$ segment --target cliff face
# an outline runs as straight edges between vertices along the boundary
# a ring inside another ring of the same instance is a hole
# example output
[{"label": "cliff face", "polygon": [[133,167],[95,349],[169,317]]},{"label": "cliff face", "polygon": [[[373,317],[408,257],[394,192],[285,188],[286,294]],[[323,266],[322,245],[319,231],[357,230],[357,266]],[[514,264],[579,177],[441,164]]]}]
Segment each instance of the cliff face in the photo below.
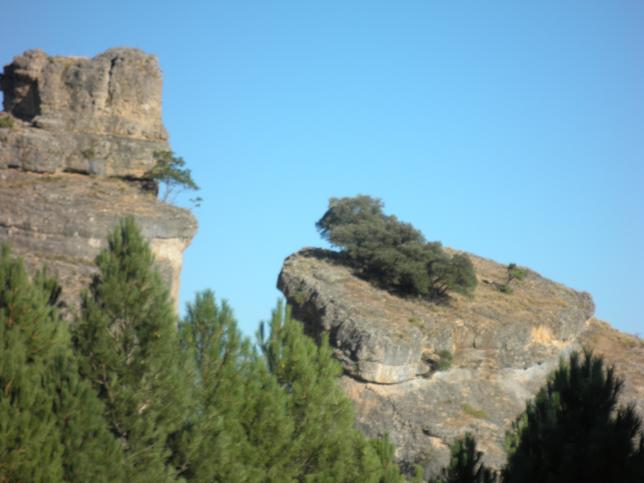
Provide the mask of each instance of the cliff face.
[{"label": "cliff face", "polygon": [[120,48],[109,50],[91,59],[72,57],[51,57],[39,50],[28,51],[5,67],[0,82],[4,98],[4,111],[0,116],[0,242],[9,241],[15,254],[23,257],[31,269],[45,265],[62,280],[65,301],[75,306],[80,291],[88,282],[95,270],[93,260],[105,243],[106,236],[124,216],[133,215],[150,241],[162,272],[176,298],[178,294],[182,254],[196,232],[196,222],[190,212],[158,201],[153,191],[146,191],[146,182],[139,178],[155,164],[154,151],[169,150],[166,132],[161,119],[161,73],[156,58],[135,49]]},{"label": "cliff face", "polygon": [[505,267],[489,260],[471,255],[479,283],[473,298],[454,295],[448,304],[433,304],[417,299],[401,298],[379,289],[358,277],[333,253],[316,249],[300,251],[286,259],[277,284],[293,308],[293,315],[303,322],[308,333],[315,338],[326,332],[344,369],[342,384],[355,405],[359,424],[371,437],[388,433],[397,448],[397,459],[404,464],[421,464],[433,471],[448,461],[448,444],[466,431],[474,434],[489,464],[498,468],[504,463],[503,437],[511,423],[543,384],[561,356],[586,343],[618,364],[618,370],[628,378],[624,398],[637,401],[639,411],[644,414],[644,382],[641,375],[644,364],[644,344],[636,338],[622,334],[593,319],[594,306],[590,295],[572,290],[529,271],[524,281],[513,282],[514,293],[504,294],[497,289],[507,275]]}]

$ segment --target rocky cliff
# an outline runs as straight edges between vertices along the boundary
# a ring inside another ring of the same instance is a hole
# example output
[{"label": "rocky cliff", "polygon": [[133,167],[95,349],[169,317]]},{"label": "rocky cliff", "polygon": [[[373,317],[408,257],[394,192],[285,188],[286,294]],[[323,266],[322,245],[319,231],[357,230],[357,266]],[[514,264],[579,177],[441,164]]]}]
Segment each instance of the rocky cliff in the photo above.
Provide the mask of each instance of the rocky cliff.
[{"label": "rocky cliff", "polygon": [[623,399],[636,402],[639,412],[644,415],[644,343],[637,338],[620,333],[593,318],[594,306],[591,297],[546,279],[528,269],[525,280],[513,282],[513,293],[503,293],[498,289],[507,277],[506,267],[486,259],[472,256],[479,284],[472,298],[455,294],[447,304],[434,304],[418,299],[401,298],[378,288],[360,278],[333,252],[307,248],[287,258],[277,283],[293,308],[293,315],[304,323],[306,331],[315,338],[326,332],[344,369],[342,385],[355,404],[359,426],[372,437],[388,433],[397,448],[397,458],[403,465],[422,464],[431,471],[447,463],[449,442],[466,432],[474,433],[489,465],[500,467],[505,459],[503,447],[504,434],[526,403],[544,383],[547,375],[557,364],[561,356],[584,345],[590,346],[613,362],[627,381]]},{"label": "rocky cliff", "polygon": [[39,50],[29,50],[5,67],[0,82],[3,93],[4,112],[0,114],[0,242],[9,241],[15,253],[23,257],[31,269],[45,265],[62,280],[66,302],[75,305],[79,293],[94,272],[93,259],[105,243],[107,233],[126,215],[134,215],[150,241],[163,274],[176,298],[178,293],[182,254],[196,232],[196,221],[189,211],[157,201],[155,190],[141,176],[155,164],[154,152],[169,150],[166,131],[161,120],[161,99],[162,79],[157,59],[137,49],[120,48],[109,50],[91,59],[76,57],[52,57]]}]

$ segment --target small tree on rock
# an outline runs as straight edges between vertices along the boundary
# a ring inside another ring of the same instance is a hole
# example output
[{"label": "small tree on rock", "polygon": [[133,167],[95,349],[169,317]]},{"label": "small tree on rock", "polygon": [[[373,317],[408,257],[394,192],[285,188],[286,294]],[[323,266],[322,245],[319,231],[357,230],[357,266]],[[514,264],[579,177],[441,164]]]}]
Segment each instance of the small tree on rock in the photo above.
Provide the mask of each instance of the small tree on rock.
[{"label": "small tree on rock", "polygon": [[328,210],[316,224],[321,236],[337,247],[341,248],[352,263],[361,270],[365,277],[387,288],[407,294],[423,296],[429,298],[444,298],[449,291],[471,294],[476,286],[476,276],[470,258],[463,254],[450,255],[444,251],[439,242],[427,242],[421,233],[411,225],[400,221],[394,216],[384,214],[382,200],[361,195],[350,198],[331,198]]},{"label": "small tree on rock", "polygon": [[[173,201],[176,195],[183,190],[187,190],[198,191],[199,187],[192,178],[191,170],[185,167],[185,161],[180,157],[169,151],[156,151],[154,155],[156,162],[155,166],[145,173],[145,177],[163,185],[164,190],[161,194],[161,199],[165,202]],[[202,200],[199,196],[192,200],[198,207]]]}]

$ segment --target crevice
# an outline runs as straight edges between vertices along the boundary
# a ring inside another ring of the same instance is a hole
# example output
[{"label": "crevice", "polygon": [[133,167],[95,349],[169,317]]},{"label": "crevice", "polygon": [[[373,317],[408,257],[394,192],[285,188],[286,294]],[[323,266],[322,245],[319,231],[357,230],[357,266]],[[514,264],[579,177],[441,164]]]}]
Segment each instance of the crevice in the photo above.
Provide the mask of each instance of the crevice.
[{"label": "crevice", "polygon": [[118,57],[116,57],[110,60],[110,68],[108,72],[108,77],[107,94],[106,105],[111,107],[113,102],[112,83],[113,75],[116,64],[118,60]]}]

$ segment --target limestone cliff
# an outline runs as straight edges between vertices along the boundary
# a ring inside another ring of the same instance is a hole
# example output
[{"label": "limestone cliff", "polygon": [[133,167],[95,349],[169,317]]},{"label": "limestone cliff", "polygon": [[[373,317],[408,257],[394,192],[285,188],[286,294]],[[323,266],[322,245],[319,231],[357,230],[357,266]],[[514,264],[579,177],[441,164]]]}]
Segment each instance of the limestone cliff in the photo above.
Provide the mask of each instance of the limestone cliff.
[{"label": "limestone cliff", "polygon": [[9,241],[15,253],[23,257],[30,268],[46,266],[62,280],[65,301],[73,305],[94,271],[93,259],[105,243],[107,233],[126,215],[134,215],[150,241],[163,274],[176,298],[178,293],[182,254],[196,232],[196,221],[189,211],[159,202],[142,175],[155,164],[154,151],[169,150],[166,131],[161,120],[161,97],[162,79],[157,59],[137,49],[119,48],[109,50],[91,59],[76,57],[52,57],[39,50],[29,50],[6,66],[0,79],[4,102],[4,112],[0,114],[0,242]]},{"label": "limestone cliff", "polygon": [[[377,288],[354,274],[338,255],[324,250],[308,249],[287,257],[277,283],[293,308],[293,315],[303,322],[308,333],[315,338],[325,331],[344,369],[343,386],[355,404],[359,426],[373,437],[388,433],[397,448],[397,458],[403,465],[420,464],[433,471],[447,462],[449,442],[467,431],[474,433],[488,463],[498,468],[504,463],[503,437],[511,423],[545,381],[546,376],[558,363],[559,357],[586,343],[607,357],[627,379],[624,400],[634,401],[644,416],[644,343],[636,338],[622,334],[593,319],[594,306],[590,295],[575,291],[528,271],[525,279],[515,285],[512,294],[501,293],[498,288],[507,275],[505,267],[487,259],[471,256],[479,283],[473,297],[454,295],[447,304],[434,304],[418,299],[401,298]],[[445,359],[451,357],[451,364],[448,368]]]}]

